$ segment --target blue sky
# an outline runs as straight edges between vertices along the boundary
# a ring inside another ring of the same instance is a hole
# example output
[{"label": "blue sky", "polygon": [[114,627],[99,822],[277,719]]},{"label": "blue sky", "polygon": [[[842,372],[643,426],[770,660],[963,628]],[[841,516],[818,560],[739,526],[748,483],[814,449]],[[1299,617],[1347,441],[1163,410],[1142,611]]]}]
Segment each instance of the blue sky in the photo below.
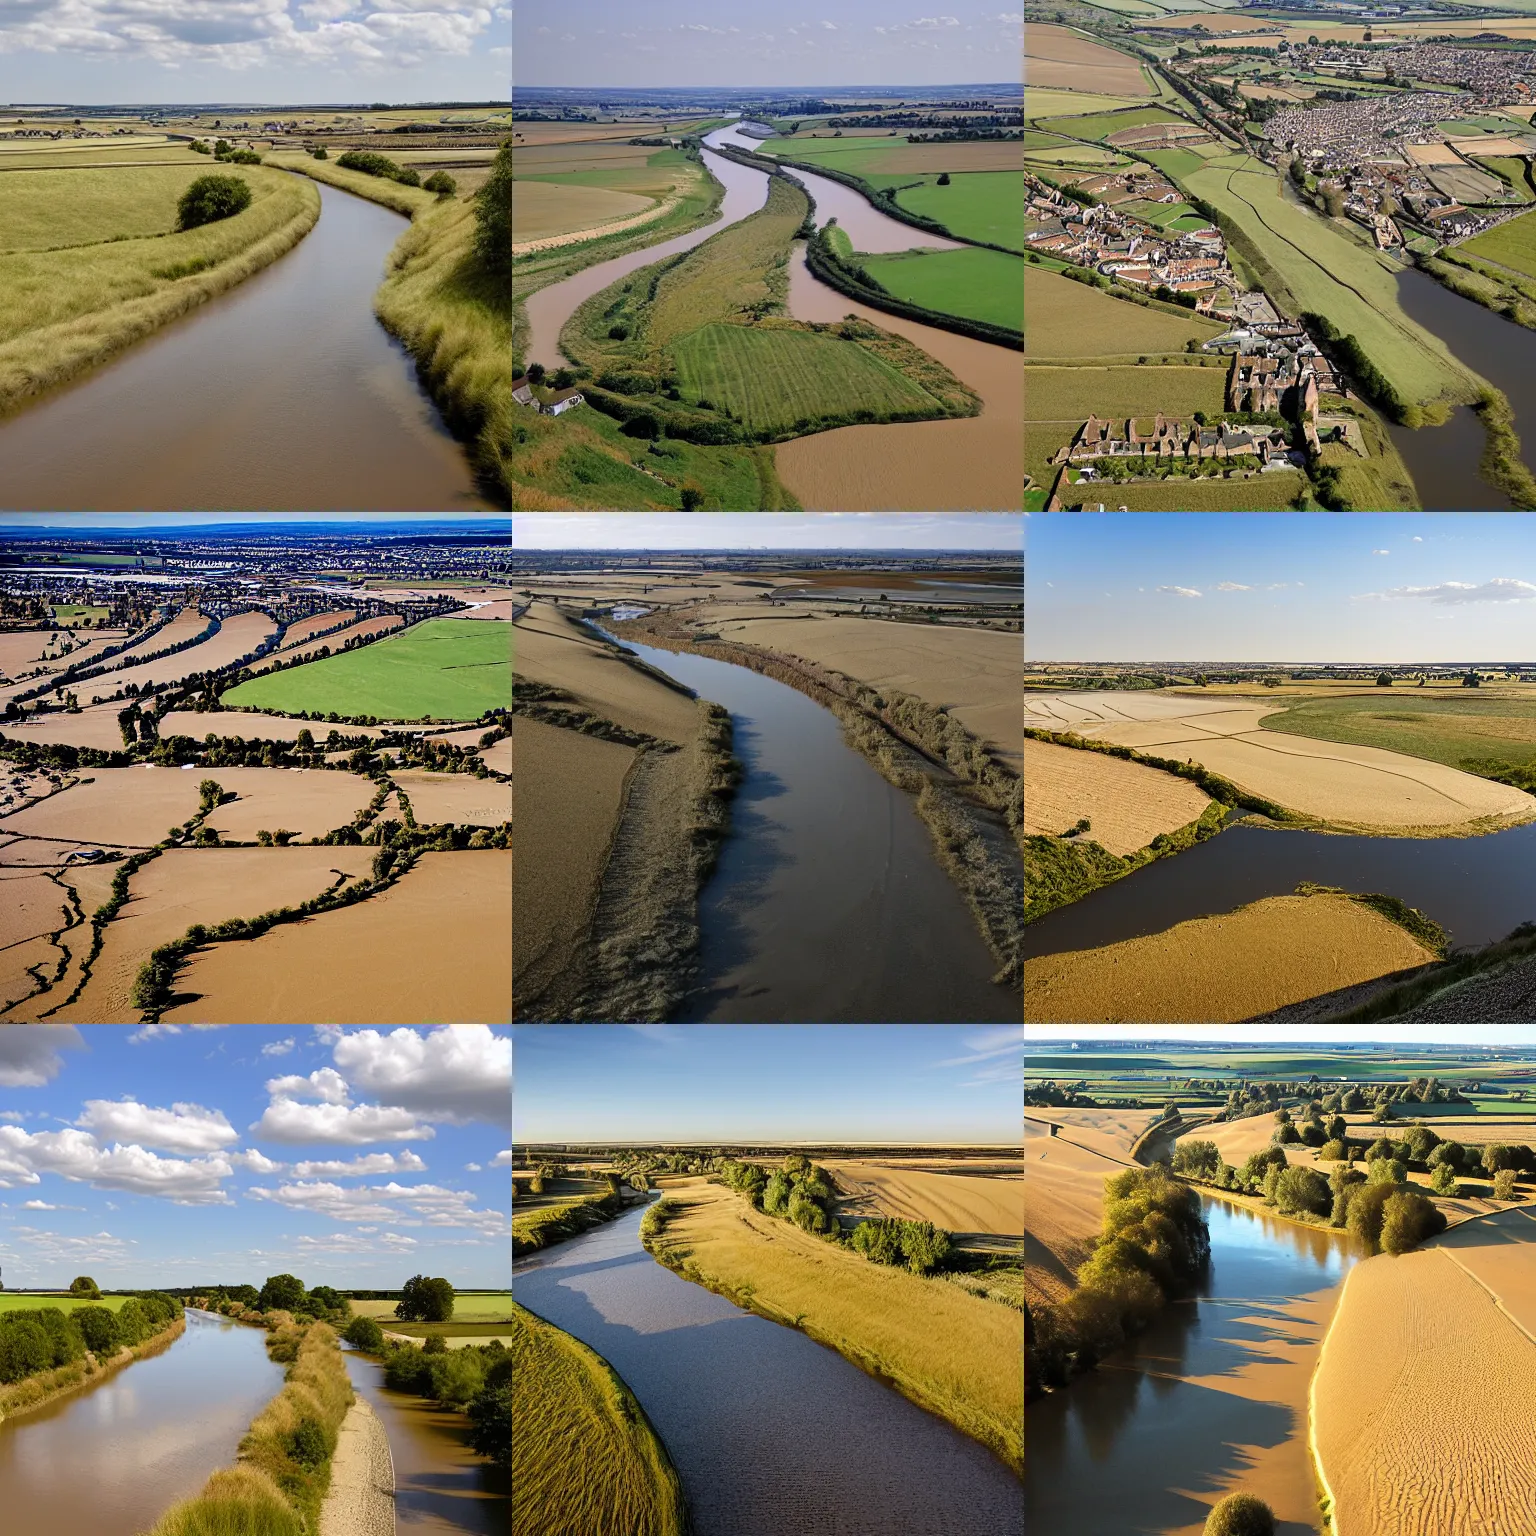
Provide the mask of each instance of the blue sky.
[{"label": "blue sky", "polygon": [[801,1141],[1015,1144],[1021,1138],[1023,1026],[869,1025],[713,1025],[515,1026],[514,1136],[520,1141],[688,1142]]},{"label": "blue sky", "polygon": [[1525,514],[1173,514],[1035,515],[1027,518],[1025,648],[1031,660],[1134,661],[1492,661],[1536,656],[1536,517]]},{"label": "blue sky", "polygon": [[1022,551],[1023,514],[1001,513],[733,513],[641,514],[607,513],[603,514],[513,514],[513,545],[522,549],[723,549],[746,551],[761,549],[917,549]]},{"label": "blue sky", "polygon": [[339,1287],[392,1288],[417,1271],[442,1276],[463,1287],[496,1288],[509,1284],[509,1138],[511,1043],[507,1030],[476,1026],[411,1029],[0,1025],[0,1262],[7,1287],[51,1287],[86,1271],[104,1286],[254,1283],[280,1271]]},{"label": "blue sky", "polygon": [[1074,1040],[1100,1047],[1133,1042],[1183,1041],[1254,1046],[1277,1045],[1378,1042],[1406,1045],[1529,1046],[1536,1050],[1536,1025],[1469,1025],[1397,1024],[1328,1026],[1322,1031],[1315,1025],[1160,1025],[1130,1030],[1111,1026],[1030,1025],[1025,1029],[1030,1044],[1056,1043]]},{"label": "blue sky", "polygon": [[1000,83],[1022,80],[1022,8],[1013,0],[950,0],[938,8],[887,0],[788,0],[766,7],[701,0],[585,0],[520,0],[513,17],[515,86],[823,86]]}]

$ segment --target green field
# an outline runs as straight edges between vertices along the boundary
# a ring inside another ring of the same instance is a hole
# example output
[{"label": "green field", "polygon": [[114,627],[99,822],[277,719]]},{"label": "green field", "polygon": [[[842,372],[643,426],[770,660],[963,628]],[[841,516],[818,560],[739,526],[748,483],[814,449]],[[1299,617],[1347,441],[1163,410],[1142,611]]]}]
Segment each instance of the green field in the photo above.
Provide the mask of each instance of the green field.
[{"label": "green field", "polygon": [[1024,286],[1024,307],[1027,353],[1032,359],[1182,353],[1190,339],[1204,341],[1220,334],[1223,326],[1190,313],[1188,319],[1114,297],[1091,285],[1043,271],[1031,263]]},{"label": "green field", "polygon": [[1102,483],[1082,488],[1081,495],[1090,502],[1137,511],[1280,511],[1290,509],[1306,482],[1300,471],[1275,472],[1240,478],[1204,478],[1194,481],[1175,479],[1122,484]]},{"label": "green field", "polygon": [[[438,1326],[456,1327],[461,1324],[475,1326],[488,1322],[502,1322],[511,1316],[512,1297],[510,1292],[476,1293],[457,1292],[452,1323]],[[377,1300],[353,1300],[350,1304],[355,1314],[388,1321],[393,1319],[397,1302],[390,1299]],[[405,1331],[410,1327],[428,1325],[402,1325],[397,1331]]]},{"label": "green field", "polygon": [[85,620],[89,620],[94,624],[100,624],[110,616],[110,610],[102,606],[50,605],[55,622],[65,625],[76,626]]},{"label": "green field", "polygon": [[1514,270],[1526,276],[1536,278],[1536,211],[1516,217],[1466,241],[1460,249],[1472,255],[1484,258]]},{"label": "green field", "polygon": [[83,1306],[100,1305],[116,1312],[131,1299],[130,1295],[103,1295],[99,1302],[71,1296],[67,1293],[22,1293],[6,1291],[0,1293],[0,1312],[40,1308],[57,1308],[67,1312]]},{"label": "green field", "polygon": [[1008,171],[952,173],[950,185],[938,186],[937,177],[925,178],[925,185],[898,192],[896,201],[904,208],[940,221],[956,236],[989,242],[1022,251],[1024,247],[1022,174]]},{"label": "green field", "polygon": [[1022,330],[1024,302],[1024,258],[975,247],[910,255],[866,257],[864,269],[894,295],[931,309]]},{"label": "green field", "polygon": [[1058,132],[1075,138],[1101,141],[1122,130],[1160,123],[1187,123],[1188,119],[1154,106],[1148,106],[1115,112],[1040,119],[1039,126],[1048,131]]},{"label": "green field", "polygon": [[1525,160],[1511,157],[1477,156],[1477,163],[1505,181],[1513,193],[1525,202],[1536,200],[1525,178]]},{"label": "green field", "polygon": [[1358,745],[1378,747],[1472,771],[1491,760],[1520,765],[1536,764],[1536,698],[1485,698],[1471,690],[1458,690],[1458,697],[1425,697],[1427,690],[1401,683],[1368,695],[1304,700],[1260,723],[1266,730]]},{"label": "green field", "polygon": [[505,625],[452,619],[427,621],[353,651],[245,682],[224,696],[224,702],[283,714],[299,710],[348,716],[371,715],[386,719],[473,720],[489,709],[511,705],[511,646]]},{"label": "green field", "polygon": [[185,164],[124,168],[35,169],[7,172],[0,204],[0,253],[28,250],[48,250],[118,239],[134,239],[170,233],[176,227],[178,198],[195,178],[209,172],[207,157],[185,153]]},{"label": "green field", "polygon": [[1105,111],[1137,105],[1136,98],[1041,87],[1027,87],[1025,95],[1025,114],[1027,120],[1046,119],[1066,114],[1077,115]]},{"label": "green field", "polygon": [[793,330],[771,330],[713,323],[676,340],[673,349],[684,398],[695,402],[702,397],[728,409],[752,430],[781,431],[818,416],[868,410],[879,420],[904,411],[931,412],[939,405],[926,391],[861,346],[831,336]]}]

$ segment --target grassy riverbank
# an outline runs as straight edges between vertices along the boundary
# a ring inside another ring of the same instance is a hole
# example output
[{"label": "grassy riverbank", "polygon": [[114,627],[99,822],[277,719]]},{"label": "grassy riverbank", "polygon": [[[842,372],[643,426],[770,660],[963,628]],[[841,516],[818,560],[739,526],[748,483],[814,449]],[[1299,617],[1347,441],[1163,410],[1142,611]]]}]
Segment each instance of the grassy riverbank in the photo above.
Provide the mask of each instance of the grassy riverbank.
[{"label": "grassy riverbank", "polygon": [[[220,170],[244,178],[254,194],[250,207],[236,216],[182,232],[175,232],[175,195],[182,189],[179,169],[126,166],[77,183],[80,172],[8,172],[7,193],[19,176],[67,178],[70,189],[94,195],[96,205],[60,214],[59,237],[76,242],[38,249],[35,210],[24,196],[0,203],[0,416],[100,364],[162,326],[232,288],[294,247],[320,217],[317,190],[266,166],[227,166]],[[206,160],[192,170],[208,171]]]},{"label": "grassy riverbank", "polygon": [[988,1447],[1021,1474],[1023,1465],[1023,1314],[1007,1305],[974,1295],[940,1277],[926,1278],[880,1263],[753,1209],[723,1185],[692,1183],[668,1191],[673,1211],[644,1241],[657,1260],[762,1317],[797,1328]]},{"label": "grassy riverbank", "polygon": [[623,1213],[625,1205],[621,1195],[603,1194],[589,1196],[541,1208],[519,1215],[514,1211],[512,1229],[514,1259],[578,1235]]},{"label": "grassy riverbank", "polygon": [[93,1384],[101,1378],[158,1350],[172,1342],[185,1331],[185,1314],[179,1311],[177,1316],[162,1330],[134,1345],[125,1347],[102,1359],[89,1353],[76,1360],[0,1388],[0,1422],[43,1406],[87,1383]]},{"label": "grassy riverbank", "polygon": [[467,452],[482,491],[501,504],[511,503],[512,377],[507,363],[512,337],[511,297],[506,279],[486,272],[474,256],[475,206],[468,194],[445,198],[383,178],[346,170],[330,162],[298,154],[273,157],[272,162],[388,207],[413,220],[389,255],[385,280],[373,299],[376,316],[413,356],[420,381]]},{"label": "grassy riverbank", "polygon": [[511,1353],[518,1386],[514,1448],[514,1536],[544,1536],[551,1532],[624,1532],[626,1536],[681,1536],[687,1527],[682,1487],[665,1449],[633,1395],[607,1362],[573,1337],[514,1304]]}]

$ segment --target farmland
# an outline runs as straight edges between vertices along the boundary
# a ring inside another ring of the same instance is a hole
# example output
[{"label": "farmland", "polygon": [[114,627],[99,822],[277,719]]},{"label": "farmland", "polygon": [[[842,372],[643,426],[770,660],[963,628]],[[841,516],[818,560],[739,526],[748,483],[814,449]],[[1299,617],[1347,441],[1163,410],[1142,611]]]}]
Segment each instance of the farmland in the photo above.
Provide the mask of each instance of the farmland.
[{"label": "farmland", "polygon": [[103,1293],[99,1300],[73,1296],[66,1292],[17,1292],[8,1290],[0,1294],[0,1312],[38,1308],[55,1308],[67,1312],[85,1306],[103,1306],[114,1312],[120,1310],[133,1295]]},{"label": "farmland", "polygon": [[1527,214],[1496,226],[1466,242],[1465,249],[1471,255],[1488,259],[1530,277],[1536,277],[1536,225],[1531,214]]},{"label": "farmland", "polygon": [[1002,245],[1021,252],[1024,246],[1023,207],[1020,176],[1010,171],[954,173],[948,185],[939,187],[935,173],[928,173],[921,186],[904,188],[895,199],[903,207],[939,221],[957,236]]},{"label": "farmland", "polygon": [[1108,485],[1094,491],[1091,496],[1132,511],[1279,511],[1293,508],[1306,491],[1307,481],[1299,471],[1273,471],[1234,480],[1217,477],[1192,480],[1179,478]]},{"label": "farmland", "polygon": [[931,1222],[956,1234],[958,1238],[1022,1237],[1024,1228],[1023,1164],[1013,1158],[987,1162],[975,1159],[828,1159],[825,1164],[845,1193],[838,1206],[841,1213],[855,1215],[872,1215]]},{"label": "farmland", "polygon": [[1023,327],[1024,287],[1024,260],[1006,253],[976,248],[911,255],[866,257],[863,264],[867,272],[893,294],[924,307],[1019,330]]},{"label": "farmland", "polygon": [[1073,116],[1099,112],[1108,112],[1137,105],[1137,98],[1127,95],[1113,95],[1087,90],[1083,91],[1044,87],[1031,84],[1026,91],[1025,109],[1028,120],[1044,120],[1060,116]]},{"label": "farmland", "polygon": [[[1190,314],[1186,317],[1117,299],[1097,288],[1032,266],[1023,285],[1027,355],[1032,359],[1112,357],[1185,352],[1188,340],[1206,340],[1220,333],[1218,324]],[[1052,392],[1067,379],[1052,375]],[[1097,410],[1100,415],[1117,413],[1107,405]],[[1201,399],[1210,397],[1212,387],[1208,382]],[[1154,390],[1169,376],[1159,375]]]},{"label": "farmland", "polygon": [[1147,78],[1134,58],[1106,47],[1089,37],[1062,27],[1050,25],[1032,25],[1026,34],[1025,47],[1026,69],[1031,85],[1044,87],[1096,89],[1136,96],[1152,94]]},{"label": "farmland", "polygon": [[245,683],[225,695],[226,704],[282,713],[297,710],[346,716],[371,715],[387,719],[475,719],[489,710],[510,704],[511,659],[508,634],[494,626],[468,624],[455,620],[432,620],[348,654],[335,656]]}]

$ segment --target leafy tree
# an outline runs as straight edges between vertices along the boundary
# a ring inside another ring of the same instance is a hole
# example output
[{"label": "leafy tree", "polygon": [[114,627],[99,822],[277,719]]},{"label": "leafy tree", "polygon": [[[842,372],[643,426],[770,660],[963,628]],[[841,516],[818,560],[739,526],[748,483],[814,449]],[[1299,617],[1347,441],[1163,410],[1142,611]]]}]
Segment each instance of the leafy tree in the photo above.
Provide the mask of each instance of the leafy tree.
[{"label": "leafy tree", "polygon": [[178,230],[188,230],[235,216],[250,206],[252,199],[251,187],[239,176],[213,174],[196,178],[187,188],[178,201]]},{"label": "leafy tree", "polygon": [[93,1300],[100,1300],[100,1290],[96,1281],[88,1276],[82,1275],[76,1277],[71,1283],[69,1289],[71,1296],[86,1296]]},{"label": "leafy tree", "polygon": [[854,1230],[852,1236],[852,1246],[873,1262],[894,1265],[901,1261],[902,1251],[898,1225],[894,1219],[874,1218],[860,1223]]},{"label": "leafy tree", "polygon": [[1276,1204],[1281,1213],[1294,1214],[1303,1213],[1319,1215],[1327,1214],[1331,1207],[1332,1199],[1327,1180],[1315,1170],[1300,1166],[1290,1166],[1278,1172],[1275,1189]]},{"label": "leafy tree", "polygon": [[1503,1201],[1511,1201],[1518,1198],[1516,1190],[1516,1170],[1508,1168],[1497,1170],[1493,1177],[1493,1198]]},{"label": "leafy tree", "polygon": [[1175,1147],[1171,1165],[1175,1172],[1206,1178],[1213,1177],[1223,1161],[1215,1141],[1192,1139],[1179,1142]]},{"label": "leafy tree", "polygon": [[470,1448],[496,1465],[511,1469],[511,1391],[510,1376],[495,1384],[489,1381],[471,1401],[467,1411],[471,1426],[467,1437]]},{"label": "leafy tree", "polygon": [[1482,1154],[1482,1166],[1488,1173],[1493,1174],[1506,1169],[1513,1170],[1518,1169],[1521,1163],[1521,1149],[1509,1144],[1491,1143],[1484,1147]]},{"label": "leafy tree", "polygon": [[1413,1190],[1403,1190],[1392,1194],[1384,1205],[1380,1244],[1386,1253],[1397,1255],[1409,1250],[1425,1238],[1443,1230],[1448,1225],[1443,1214],[1425,1195]]},{"label": "leafy tree", "polygon": [[305,1287],[297,1277],[286,1273],[268,1277],[258,1295],[256,1306],[260,1311],[281,1310],[296,1312],[302,1310],[306,1299]]},{"label": "leafy tree", "polygon": [[1397,1191],[1393,1184],[1383,1183],[1367,1184],[1351,1187],[1347,1197],[1347,1211],[1345,1225],[1349,1232],[1374,1250],[1380,1238],[1384,1208],[1387,1202]]},{"label": "leafy tree", "polygon": [[48,1336],[41,1323],[25,1315],[12,1314],[0,1328],[0,1383],[12,1383],[49,1368],[52,1352]]},{"label": "leafy tree", "polygon": [[1336,1138],[1326,1141],[1319,1149],[1319,1160],[1343,1162],[1347,1157],[1348,1151],[1346,1143],[1342,1140]]},{"label": "leafy tree", "polygon": [[1211,1511],[1204,1526],[1204,1536],[1274,1536],[1276,1525],[1274,1515],[1267,1504],[1252,1495],[1240,1493],[1223,1498]]},{"label": "leafy tree", "polygon": [[776,1171],[769,1180],[763,1194],[763,1210],[770,1215],[781,1216],[787,1214],[792,1187],[789,1175],[782,1171]]},{"label": "leafy tree", "polygon": [[1391,673],[1383,672],[1377,675],[1376,686],[1381,687],[1388,687],[1392,686],[1393,681]]},{"label": "leafy tree", "polygon": [[117,1324],[121,1343],[130,1347],[140,1342],[154,1330],[142,1304],[138,1298],[131,1298],[116,1312]]},{"label": "leafy tree", "polygon": [[1405,1181],[1406,1173],[1404,1164],[1396,1158],[1380,1157],[1368,1162],[1367,1171],[1367,1184],[1400,1184]]},{"label": "leafy tree", "polygon": [[119,1333],[115,1316],[109,1308],[102,1306],[86,1306],[74,1310],[72,1317],[82,1336],[86,1348],[99,1357],[104,1358],[114,1353],[119,1346]]},{"label": "leafy tree", "polygon": [[433,192],[440,198],[444,199],[454,196],[457,190],[456,180],[445,171],[439,170],[426,177],[422,183],[423,189]]},{"label": "leafy tree", "polygon": [[473,249],[477,262],[486,273],[495,276],[511,272],[511,227],[512,147],[509,139],[499,150],[487,180],[474,195],[476,230]]},{"label": "leafy tree", "polygon": [[452,1319],[455,1297],[454,1289],[446,1279],[425,1277],[419,1274],[410,1278],[403,1286],[401,1296],[396,1308],[396,1317],[403,1321],[426,1322],[446,1322]]},{"label": "leafy tree", "polygon": [[1442,1162],[1433,1171],[1430,1181],[1430,1187],[1438,1194],[1445,1196],[1453,1196],[1457,1194],[1459,1187],[1455,1172],[1449,1164]]},{"label": "leafy tree", "polygon": [[348,1343],[359,1349],[372,1353],[378,1353],[383,1349],[385,1341],[382,1328],[373,1318],[357,1314],[348,1324],[342,1336]]},{"label": "leafy tree", "polygon": [[1371,1122],[1379,1124],[1389,1122],[1395,1118],[1391,1103],[1383,1099],[1376,1107],[1371,1116]]},{"label": "leafy tree", "polygon": [[311,1288],[307,1301],[327,1312],[340,1312],[350,1315],[351,1307],[349,1300],[334,1289],[328,1286],[321,1285]]}]

